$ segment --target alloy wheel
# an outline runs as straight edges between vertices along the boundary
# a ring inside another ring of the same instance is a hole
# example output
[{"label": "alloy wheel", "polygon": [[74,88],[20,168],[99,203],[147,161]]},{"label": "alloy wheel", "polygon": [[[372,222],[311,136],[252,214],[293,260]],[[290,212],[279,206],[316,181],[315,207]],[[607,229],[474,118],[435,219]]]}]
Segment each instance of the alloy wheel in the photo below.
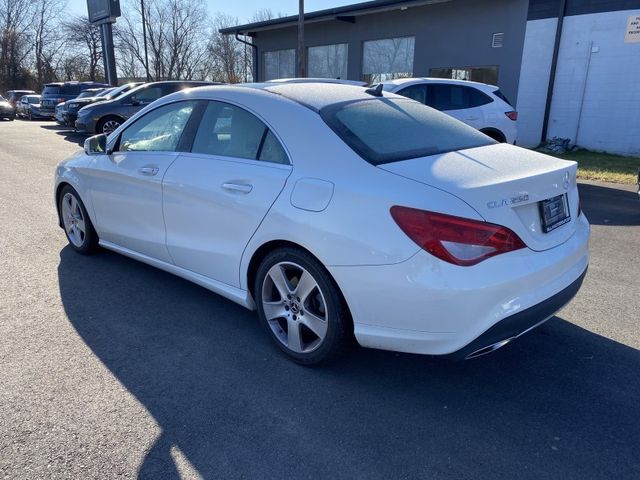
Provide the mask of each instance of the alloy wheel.
[{"label": "alloy wheel", "polygon": [[102,133],[109,135],[110,134],[117,129],[120,125],[119,121],[113,120],[109,120],[104,123],[102,130]]},{"label": "alloy wheel", "polygon": [[311,273],[296,263],[290,262],[281,262],[272,266],[268,271],[264,279],[262,287],[262,306],[266,320],[277,340],[290,350],[296,353],[308,353],[317,349],[322,343],[327,335],[328,323],[327,303],[318,283]]},{"label": "alloy wheel", "polygon": [[62,214],[63,224],[68,237],[72,244],[79,248],[83,246],[86,236],[86,226],[85,221],[80,204],[76,198],[72,193],[67,193],[63,196],[62,203]]}]

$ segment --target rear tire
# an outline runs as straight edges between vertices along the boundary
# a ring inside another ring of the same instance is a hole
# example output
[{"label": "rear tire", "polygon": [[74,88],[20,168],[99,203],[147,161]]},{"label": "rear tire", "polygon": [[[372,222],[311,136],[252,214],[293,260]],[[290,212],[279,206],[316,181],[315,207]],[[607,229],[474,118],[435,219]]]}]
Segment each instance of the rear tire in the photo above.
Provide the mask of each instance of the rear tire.
[{"label": "rear tire", "polygon": [[500,143],[504,143],[506,142],[506,138],[503,133],[497,130],[490,129],[488,130],[481,130],[481,132]]},{"label": "rear tire", "polygon": [[261,323],[272,340],[282,352],[297,363],[308,365],[313,365],[330,362],[344,352],[349,345],[352,334],[351,321],[348,309],[336,284],[326,269],[312,256],[304,250],[289,247],[285,247],[273,251],[264,258],[257,270],[254,290],[258,314]]},{"label": "rear tire", "polygon": [[96,251],[98,247],[98,238],[85,207],[78,194],[71,186],[67,185],[62,189],[59,199],[59,210],[64,230],[70,245],[75,251],[81,254],[87,255]]}]

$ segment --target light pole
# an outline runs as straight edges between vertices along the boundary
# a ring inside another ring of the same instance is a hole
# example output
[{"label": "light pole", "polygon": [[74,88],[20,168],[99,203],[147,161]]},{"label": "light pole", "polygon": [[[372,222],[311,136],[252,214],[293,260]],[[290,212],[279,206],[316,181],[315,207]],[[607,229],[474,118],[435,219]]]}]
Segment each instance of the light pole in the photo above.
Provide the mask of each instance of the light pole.
[{"label": "light pole", "polygon": [[145,13],[144,0],[140,0],[141,6],[141,11],[143,31],[143,38],[144,48],[145,60],[146,82],[150,82],[149,64],[148,57],[147,37],[146,32],[146,17]]},{"label": "light pole", "polygon": [[306,69],[304,39],[304,0],[299,0],[298,30],[298,38],[297,55],[298,59],[296,76],[300,78],[306,77]]}]

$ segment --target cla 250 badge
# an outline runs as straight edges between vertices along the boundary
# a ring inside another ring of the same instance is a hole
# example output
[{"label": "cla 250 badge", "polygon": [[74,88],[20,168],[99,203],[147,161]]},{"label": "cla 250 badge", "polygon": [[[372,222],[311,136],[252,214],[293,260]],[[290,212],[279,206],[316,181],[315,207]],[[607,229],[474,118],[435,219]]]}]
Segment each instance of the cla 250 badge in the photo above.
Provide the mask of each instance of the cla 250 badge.
[{"label": "cla 250 badge", "polygon": [[512,205],[524,202],[529,200],[529,196],[527,193],[499,200],[493,201],[487,203],[487,207],[491,209]]}]

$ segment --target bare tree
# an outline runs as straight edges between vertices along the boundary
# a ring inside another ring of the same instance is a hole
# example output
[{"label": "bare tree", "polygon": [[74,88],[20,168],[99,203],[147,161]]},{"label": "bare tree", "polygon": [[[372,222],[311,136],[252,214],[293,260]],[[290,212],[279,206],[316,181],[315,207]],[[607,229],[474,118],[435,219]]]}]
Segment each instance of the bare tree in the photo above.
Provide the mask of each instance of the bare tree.
[{"label": "bare tree", "polygon": [[[203,0],[145,0],[145,20],[149,52],[149,67],[152,79],[171,79],[192,78],[203,75],[202,64],[206,61],[207,16]],[[144,69],[144,57],[140,3],[135,0],[129,0],[125,5],[125,14],[121,23],[117,26],[115,34],[119,53],[119,63],[124,71],[134,73]]]},{"label": "bare tree", "polygon": [[217,80],[230,83],[234,83],[241,82],[245,76],[245,58],[244,45],[236,40],[232,35],[226,35],[219,33],[219,29],[238,24],[238,19],[223,13],[218,13],[215,17],[212,23],[213,29],[209,42],[208,50],[211,63],[211,69],[212,77]]},{"label": "bare tree", "polygon": [[275,18],[281,18],[287,15],[282,12],[275,13],[269,8],[264,9],[256,10],[252,16],[250,17],[249,22],[254,23],[262,22],[274,19]]},{"label": "bare tree", "polygon": [[31,4],[30,0],[0,0],[0,85],[5,88],[14,88],[25,82],[30,73],[25,67],[25,63],[31,51],[30,46],[28,29],[29,25],[29,15],[24,12],[28,12]]},{"label": "bare tree", "polygon": [[60,15],[66,4],[66,0],[35,0],[31,2],[32,13],[31,11],[32,21],[30,31],[31,32],[32,48],[33,53],[37,80],[39,85],[43,84],[46,78],[48,80],[55,78],[55,69],[58,58],[63,50],[64,43],[58,27]]},{"label": "bare tree", "polygon": [[102,64],[103,55],[101,41],[101,36],[99,27],[90,24],[87,17],[77,16],[70,19],[62,23],[62,30],[69,44],[68,47],[73,47],[74,54],[68,54],[65,63],[65,72],[76,68],[76,72],[81,62],[81,58],[85,59],[84,63],[86,68],[78,77],[86,77],[92,81],[102,80],[103,76],[99,68]]}]

